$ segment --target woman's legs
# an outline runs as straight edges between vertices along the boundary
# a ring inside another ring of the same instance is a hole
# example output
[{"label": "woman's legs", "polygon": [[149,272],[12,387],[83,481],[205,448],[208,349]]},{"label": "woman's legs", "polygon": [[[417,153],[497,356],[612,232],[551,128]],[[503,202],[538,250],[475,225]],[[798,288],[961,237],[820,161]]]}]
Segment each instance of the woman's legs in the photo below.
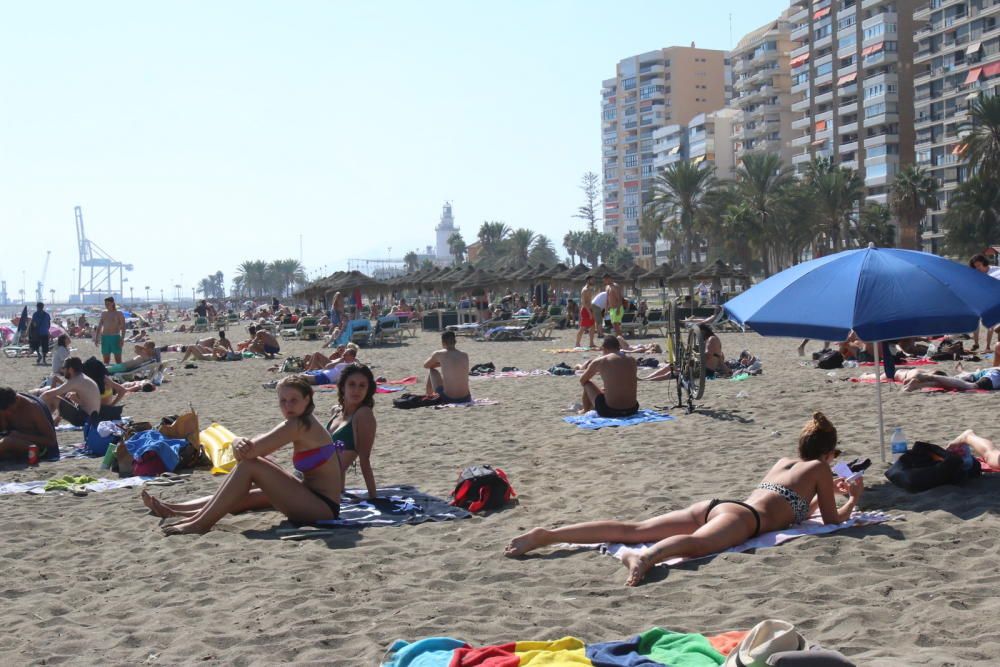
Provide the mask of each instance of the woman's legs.
[{"label": "woman's legs", "polygon": [[[177,516],[193,516],[206,506],[213,496],[207,496],[178,503],[168,503],[154,497],[144,490],[141,495],[142,501],[153,514],[162,518]],[[248,511],[272,509],[273,505],[264,493],[258,489],[252,489],[243,500],[236,503],[229,514],[237,514]]]},{"label": "woman's legs", "polygon": [[635,544],[659,541],[674,535],[690,534],[698,529],[708,505],[709,501],[701,501],[686,509],[673,511],[654,518],[639,522],[607,521],[598,521],[575,524],[551,530],[540,528],[536,528],[512,539],[504,552],[505,556],[512,557],[519,556],[540,547],[562,542],[584,544],[609,542],[614,543]]},{"label": "woman's legs", "polygon": [[947,448],[960,445],[967,445],[980,457],[989,465],[994,468],[1000,468],[1000,449],[990,440],[984,437],[978,435],[970,429],[965,431],[952,441]]},{"label": "woman's legs", "polygon": [[673,365],[668,363],[664,366],[658,368],[652,373],[644,377],[639,377],[638,380],[651,381],[656,381],[670,379],[675,378]]},{"label": "woman's legs", "polygon": [[332,518],[330,508],[302,483],[271,462],[256,460],[241,461],[228,476],[214,496],[198,513],[182,522],[163,527],[165,534],[204,533],[211,529],[218,521],[244,501],[252,486],[256,485],[271,501],[274,507],[291,519],[306,521],[324,518]]},{"label": "woman's legs", "polygon": [[635,586],[640,583],[649,569],[657,563],[675,556],[699,557],[718,552],[741,543],[750,537],[753,531],[748,528],[745,518],[736,513],[718,512],[712,519],[689,534],[676,534],[661,540],[643,552],[627,552],[621,559],[630,572],[625,585]]}]

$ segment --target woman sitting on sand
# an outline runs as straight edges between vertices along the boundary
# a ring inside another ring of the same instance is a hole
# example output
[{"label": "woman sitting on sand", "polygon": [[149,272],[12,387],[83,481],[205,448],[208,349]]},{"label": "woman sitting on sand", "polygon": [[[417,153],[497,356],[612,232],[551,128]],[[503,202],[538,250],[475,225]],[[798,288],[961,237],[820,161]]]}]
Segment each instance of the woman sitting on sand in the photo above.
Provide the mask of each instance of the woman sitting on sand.
[{"label": "woman sitting on sand", "polygon": [[[347,437],[332,437],[313,414],[314,407],[312,387],[300,376],[287,376],[276,386],[284,421],[269,432],[250,439],[238,437],[233,443],[233,451],[238,463],[213,496],[178,504],[164,503],[143,492],[142,501],[157,517],[182,516],[184,520],[163,527],[165,534],[206,533],[226,514],[275,507],[293,521],[309,522],[339,518],[339,500],[344,488],[344,469],[364,451],[370,454],[375,431],[370,407],[366,407],[368,419],[359,414],[365,401],[370,405],[375,386],[369,371],[342,374],[339,398],[357,421],[353,428],[353,447],[347,447]],[[293,445],[293,465],[303,476],[302,482],[266,456],[289,444]],[[374,479],[368,487],[370,496],[374,496]]]},{"label": "woman sitting on sand", "polygon": [[[832,478],[830,466],[838,454],[836,429],[822,413],[816,412],[799,435],[798,458],[781,458],[745,501],[715,499],[698,502],[686,509],[675,511],[641,522],[601,521],[578,524],[552,530],[536,528],[512,540],[504,552],[509,557],[519,556],[542,546],[564,542],[584,544],[605,542],[631,544],[656,543],[642,552],[625,553],[622,560],[630,572],[625,585],[636,586],[654,564],[675,556],[698,557],[715,553],[740,544],[762,533],[783,529],[808,519],[818,507],[825,524],[841,523],[847,520],[864,490],[860,478],[850,483]],[[835,491],[849,495],[847,502],[837,508]]]}]

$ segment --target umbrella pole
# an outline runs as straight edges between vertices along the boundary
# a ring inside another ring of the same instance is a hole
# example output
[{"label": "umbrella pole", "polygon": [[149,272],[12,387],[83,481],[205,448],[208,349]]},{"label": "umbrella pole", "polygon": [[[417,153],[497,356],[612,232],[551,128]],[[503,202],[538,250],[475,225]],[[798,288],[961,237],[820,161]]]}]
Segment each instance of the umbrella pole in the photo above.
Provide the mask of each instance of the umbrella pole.
[{"label": "umbrella pole", "polygon": [[884,423],[881,388],[881,378],[880,351],[881,341],[876,341],[874,346],[875,356],[876,391],[877,395],[878,427],[880,450],[881,461],[885,463],[886,459],[884,437]]}]

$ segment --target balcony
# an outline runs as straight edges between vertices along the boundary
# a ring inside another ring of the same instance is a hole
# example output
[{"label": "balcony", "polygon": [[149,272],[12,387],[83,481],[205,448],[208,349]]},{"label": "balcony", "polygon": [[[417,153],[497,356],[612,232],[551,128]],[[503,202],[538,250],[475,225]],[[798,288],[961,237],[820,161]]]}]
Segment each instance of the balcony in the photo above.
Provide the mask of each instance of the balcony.
[{"label": "balcony", "polygon": [[810,162],[812,156],[807,152],[799,154],[792,157],[792,162],[793,166],[798,166],[798,165]]},{"label": "balcony", "polygon": [[855,113],[858,111],[857,100],[845,103],[838,107],[837,112],[838,117],[841,117]]},{"label": "balcony", "polygon": [[891,138],[894,142],[898,140],[898,135],[896,134],[883,133],[875,136],[865,138],[864,143],[865,150],[878,146],[885,145]]},{"label": "balcony", "polygon": [[810,128],[812,121],[811,117],[806,116],[806,117],[799,118],[792,121],[791,125],[792,129],[797,130],[802,130]]},{"label": "balcony", "polygon": [[815,101],[817,105],[821,105],[826,104],[832,102],[833,98],[833,88],[824,93],[816,94]]},{"label": "balcony", "polygon": [[855,140],[850,142],[841,144],[839,148],[841,156],[842,155],[856,152],[858,150],[859,144],[857,140]]},{"label": "balcony", "polygon": [[812,143],[812,138],[809,134],[792,139],[791,144],[794,147],[802,147],[807,146]]},{"label": "balcony", "polygon": [[842,135],[849,134],[856,134],[858,131],[858,124],[857,120],[852,122],[843,124],[838,127],[838,134]]},{"label": "balcony", "polygon": [[809,35],[810,29],[809,24],[806,22],[793,28],[790,33],[790,40],[797,42],[801,42],[807,40]]},{"label": "balcony", "polygon": [[864,118],[864,127],[868,128],[877,127],[881,125],[899,123],[899,114],[896,112],[886,112],[873,116]]},{"label": "balcony", "polygon": [[791,87],[791,93],[794,94],[802,93],[810,89],[811,82],[807,79]]},{"label": "balcony", "polygon": [[811,99],[807,97],[791,104],[791,111],[797,113],[808,112],[811,105]]}]

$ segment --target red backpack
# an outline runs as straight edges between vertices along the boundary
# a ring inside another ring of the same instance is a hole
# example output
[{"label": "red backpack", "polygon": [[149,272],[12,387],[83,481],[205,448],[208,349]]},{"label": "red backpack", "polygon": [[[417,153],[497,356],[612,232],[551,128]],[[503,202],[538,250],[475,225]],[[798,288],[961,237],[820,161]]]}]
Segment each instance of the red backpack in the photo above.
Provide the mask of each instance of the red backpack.
[{"label": "red backpack", "polygon": [[472,512],[476,512],[503,507],[508,502],[517,496],[511,485],[506,474],[502,469],[493,467],[489,465],[477,465],[465,468],[461,473],[456,484],[455,490],[451,494],[452,500],[451,505],[464,508]]}]

